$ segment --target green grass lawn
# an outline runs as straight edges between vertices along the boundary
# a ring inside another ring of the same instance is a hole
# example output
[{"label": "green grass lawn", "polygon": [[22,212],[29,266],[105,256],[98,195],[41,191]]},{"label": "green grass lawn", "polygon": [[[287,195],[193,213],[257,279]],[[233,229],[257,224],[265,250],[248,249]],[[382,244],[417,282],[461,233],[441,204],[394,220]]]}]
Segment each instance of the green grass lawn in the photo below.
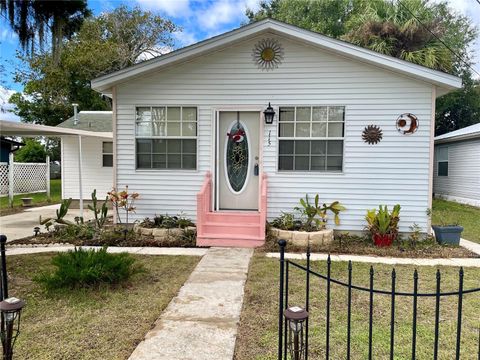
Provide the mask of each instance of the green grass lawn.
[{"label": "green grass lawn", "polygon": [[68,290],[47,293],[31,279],[40,272],[52,268],[50,262],[53,254],[35,254],[31,255],[10,256],[6,259],[9,272],[9,295],[25,299],[27,304],[22,315],[22,328],[16,344],[14,358],[23,359],[81,359],[86,360],[109,359],[127,359],[138,344],[152,327],[155,321],[186,280],[198,262],[200,258],[192,256],[134,256],[147,272],[137,274],[124,286]]},{"label": "green grass lawn", "polygon": [[8,196],[2,197],[0,199],[0,215],[7,215],[13,213],[19,212],[23,209],[22,204],[21,198],[29,197],[33,198],[33,202],[34,206],[40,206],[44,205],[57,203],[61,202],[61,179],[52,179],[50,183],[50,202],[48,199],[45,192],[40,193],[22,194],[14,196],[13,205],[13,210],[10,206]]},{"label": "green grass lawn", "polygon": [[[279,261],[275,259],[268,259],[258,252],[252,260],[247,281],[235,356],[235,360],[277,360],[278,318],[278,283]],[[325,358],[326,281],[311,277],[310,316],[310,347],[309,358],[316,359]],[[346,359],[346,324],[347,294],[346,289],[337,285],[332,285],[330,359]],[[368,293],[354,290],[352,300],[352,359],[368,359],[368,319],[369,297]],[[373,340],[374,359],[388,359],[390,339],[390,296],[376,295],[374,299]],[[475,295],[465,295],[463,302],[464,310],[461,359],[477,359],[480,298],[480,292]],[[396,297],[395,344],[395,359],[411,359],[411,342],[412,302],[411,298]],[[417,359],[433,359],[434,322],[434,312],[435,300],[420,298],[418,302],[417,347]],[[441,300],[440,350],[439,359],[455,359],[456,322],[457,298],[445,298]],[[298,270],[290,270],[290,279],[289,306],[297,305],[304,306],[305,292],[305,273]],[[413,266],[396,266],[397,276],[397,291],[413,291]],[[435,267],[419,267],[419,292],[432,292],[435,288]],[[391,289],[391,266],[375,264],[375,288],[387,290]],[[458,286],[458,268],[442,267],[442,291],[456,291]],[[353,263],[353,284],[368,287],[370,264]],[[465,289],[480,287],[480,268],[465,268]],[[334,262],[332,266],[332,277],[347,282],[347,262]],[[326,275],[326,262],[312,262],[312,269]]]},{"label": "green grass lawn", "polygon": [[433,199],[432,224],[436,225],[445,224],[459,224],[465,228],[461,236],[468,240],[480,243],[480,208],[476,207],[438,199]]}]

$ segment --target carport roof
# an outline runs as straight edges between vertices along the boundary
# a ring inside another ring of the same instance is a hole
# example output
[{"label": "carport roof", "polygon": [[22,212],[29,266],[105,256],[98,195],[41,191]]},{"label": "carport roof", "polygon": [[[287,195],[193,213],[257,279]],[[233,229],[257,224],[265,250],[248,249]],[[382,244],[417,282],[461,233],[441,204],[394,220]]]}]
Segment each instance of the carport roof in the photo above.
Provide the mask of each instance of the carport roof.
[{"label": "carport roof", "polygon": [[113,135],[111,131],[100,132],[58,127],[25,123],[14,122],[10,121],[0,120],[0,134],[3,136],[21,136],[25,137],[42,136],[46,136],[57,137],[69,135],[77,135],[88,137],[94,137],[108,139],[113,139]]}]

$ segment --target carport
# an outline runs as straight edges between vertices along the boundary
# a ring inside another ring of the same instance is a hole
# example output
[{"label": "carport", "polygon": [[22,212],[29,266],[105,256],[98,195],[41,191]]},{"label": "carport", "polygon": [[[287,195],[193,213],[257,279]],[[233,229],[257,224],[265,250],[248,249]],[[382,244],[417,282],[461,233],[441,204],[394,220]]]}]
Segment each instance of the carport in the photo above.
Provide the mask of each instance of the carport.
[{"label": "carport", "polygon": [[91,137],[104,139],[112,142],[113,136],[112,132],[97,132],[75,129],[41,125],[15,122],[0,120],[0,134],[4,136],[31,137],[43,136],[48,137],[74,136],[78,136],[78,170],[79,178],[78,176],[79,198],[80,216],[83,217],[83,185],[82,164],[84,160],[82,154],[82,137]]}]

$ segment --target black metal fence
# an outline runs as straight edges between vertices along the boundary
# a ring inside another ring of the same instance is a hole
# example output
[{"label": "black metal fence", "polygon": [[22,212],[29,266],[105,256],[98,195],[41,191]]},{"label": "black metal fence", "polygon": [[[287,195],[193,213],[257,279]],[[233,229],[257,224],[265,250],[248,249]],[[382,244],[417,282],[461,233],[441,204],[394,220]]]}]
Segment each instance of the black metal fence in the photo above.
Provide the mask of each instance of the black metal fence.
[{"label": "black metal fence", "polygon": [[[418,285],[419,276],[416,269],[413,274],[413,292],[402,292],[396,290],[396,272],[394,268],[391,273],[391,290],[377,290],[374,285],[374,268],[370,266],[369,287],[358,286],[352,283],[352,274],[353,270],[352,263],[348,262],[348,278],[346,282],[331,277],[331,259],[328,255],[326,275],[311,269],[310,254],[310,249],[307,250],[306,264],[305,266],[293,261],[285,259],[285,241],[280,240],[280,280],[278,331],[278,360],[289,360],[287,339],[288,325],[284,318],[284,311],[289,305],[290,275],[291,267],[300,270],[306,276],[302,277],[305,282],[305,295],[304,304],[300,304],[310,311],[311,288],[311,276],[326,282],[326,300],[325,307],[326,311],[325,324],[325,353],[326,359],[330,359],[331,346],[330,342],[331,312],[331,289],[332,283],[345,288],[347,297],[346,320],[346,340],[344,345],[346,349],[346,358],[349,359],[353,356],[352,351],[352,291],[368,293],[369,297],[368,306],[368,359],[372,359],[374,355],[373,349],[374,303],[375,296],[390,296],[390,311],[389,358],[393,360],[395,356],[395,331],[396,301],[397,297],[406,297],[412,299],[411,357],[411,359],[417,358],[417,334],[418,302],[419,298],[431,298],[435,300],[433,359],[438,359],[439,353],[440,315],[440,298],[451,297],[457,297],[457,309],[455,359],[460,359],[462,341],[462,320],[463,300],[465,295],[470,294],[480,295],[480,288],[464,289],[464,271],[461,267],[458,274],[458,291],[441,292],[441,272],[437,269],[436,276],[436,291],[431,293],[418,292]],[[304,358],[308,360],[309,352],[309,327],[311,320],[311,316],[305,322],[305,349]],[[480,359],[480,327],[478,333],[478,350],[474,350],[477,354],[469,352],[469,359]],[[479,320],[480,316],[480,307],[472,314],[468,314]]]}]

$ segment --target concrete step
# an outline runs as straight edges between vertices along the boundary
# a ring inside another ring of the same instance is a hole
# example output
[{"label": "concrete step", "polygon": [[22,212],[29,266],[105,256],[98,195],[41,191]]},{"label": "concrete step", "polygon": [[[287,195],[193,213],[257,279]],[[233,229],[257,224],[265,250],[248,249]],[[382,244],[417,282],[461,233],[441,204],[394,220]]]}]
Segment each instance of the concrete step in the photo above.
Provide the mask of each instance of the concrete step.
[{"label": "concrete step", "polygon": [[256,236],[237,236],[231,235],[227,238],[224,237],[220,237],[216,234],[206,234],[197,237],[197,246],[204,246],[227,247],[236,247],[253,248],[262,246],[264,244],[265,238]]},{"label": "concrete step", "polygon": [[260,213],[256,212],[211,212],[206,214],[206,221],[209,222],[235,223],[260,223]]},{"label": "concrete step", "polygon": [[244,235],[259,236],[261,231],[260,224],[250,223],[225,223],[207,222],[204,226],[204,233],[215,234],[221,235],[226,238],[230,237],[232,235]]}]

